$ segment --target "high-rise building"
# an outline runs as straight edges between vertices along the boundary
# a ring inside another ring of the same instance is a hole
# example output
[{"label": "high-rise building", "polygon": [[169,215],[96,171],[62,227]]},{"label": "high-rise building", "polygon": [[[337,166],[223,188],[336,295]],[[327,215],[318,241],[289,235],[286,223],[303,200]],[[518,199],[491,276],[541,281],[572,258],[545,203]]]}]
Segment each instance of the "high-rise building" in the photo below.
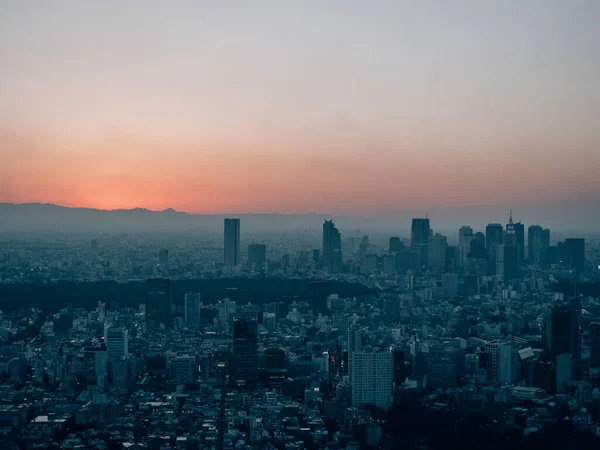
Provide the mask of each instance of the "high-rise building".
[{"label": "high-rise building", "polygon": [[128,355],[128,331],[123,327],[106,326],[104,333],[107,355],[109,361],[116,360]]},{"label": "high-rise building", "polygon": [[220,327],[224,329],[228,329],[232,317],[237,311],[237,307],[236,302],[232,301],[228,298],[226,298],[220,301],[219,301],[217,306],[218,312],[218,318]]},{"label": "high-rise building", "polygon": [[351,369],[352,397],[352,406],[359,406],[367,404],[374,405],[385,410],[389,409],[392,404],[393,368],[392,354],[389,350],[379,352],[354,352]]},{"label": "high-rise building", "polygon": [[259,243],[252,243],[248,245],[248,264],[250,268],[259,271],[263,269],[266,261],[266,245]]},{"label": "high-rise building", "polygon": [[348,337],[347,341],[348,347],[348,372],[352,378],[352,368],[353,354],[361,351],[362,343],[362,337],[361,330],[353,327],[348,329]]},{"label": "high-rise building", "polygon": [[525,236],[524,225],[520,221],[515,223],[514,222],[514,227],[516,243],[517,247],[517,261],[518,267],[522,267],[524,263],[525,257]]},{"label": "high-rise building", "polygon": [[428,218],[412,218],[411,237],[411,250],[417,255],[417,266],[420,268],[424,266],[428,266],[428,248],[431,231],[430,226],[430,222]]},{"label": "high-rise building", "polygon": [[246,388],[251,388],[255,387],[258,375],[257,346],[257,321],[254,319],[242,319],[236,318],[233,323],[233,374],[236,386]]},{"label": "high-rise building", "polygon": [[285,369],[285,350],[281,349],[270,348],[265,350],[265,362],[264,366],[266,370],[273,369]]},{"label": "high-rise building", "polygon": [[590,348],[589,367],[594,369],[600,368],[600,322],[594,322],[590,324],[589,340],[590,342]]},{"label": "high-rise building", "polygon": [[402,349],[397,348],[393,350],[393,368],[394,372],[393,377],[393,381],[395,386],[399,386],[403,384],[405,380],[406,376],[405,369],[405,355]]},{"label": "high-rise building", "polygon": [[90,377],[106,376],[107,371],[107,363],[108,361],[106,348],[85,348],[83,356],[84,360],[84,375]]},{"label": "high-rise building", "polygon": [[403,251],[405,246],[399,237],[390,237],[389,240],[389,253],[391,253]]},{"label": "high-rise building", "polygon": [[146,282],[146,324],[148,330],[155,330],[160,328],[161,324],[166,328],[170,327],[171,323],[172,295],[171,297],[171,279],[148,279]]},{"label": "high-rise building", "polygon": [[169,368],[170,372],[170,379],[179,383],[191,383],[197,380],[198,372],[198,366],[196,357],[192,355],[179,355],[170,360]]},{"label": "high-rise building", "polygon": [[491,275],[496,275],[497,246],[503,243],[503,226],[498,223],[491,223],[486,226],[486,247],[488,258],[488,273]]},{"label": "high-rise building", "polygon": [[546,264],[548,257],[548,252],[550,245],[550,230],[545,229],[538,225],[533,225],[528,228],[528,263],[534,265],[541,265]]},{"label": "high-rise building", "polygon": [[427,381],[428,387],[435,389],[448,389],[457,387],[461,380],[464,367],[464,353],[461,349],[439,345],[434,345],[429,352],[427,360],[428,364],[427,375]]},{"label": "high-rise building", "polygon": [[550,322],[550,326],[548,330],[550,334],[550,349],[554,355],[565,354],[570,354],[571,348],[571,340],[570,336],[571,326],[571,321],[570,308],[565,306],[557,306],[552,309]]},{"label": "high-rise building", "polygon": [[323,227],[323,237],[322,266],[330,273],[337,273],[341,271],[342,260],[341,245],[341,235],[332,220],[325,220]]},{"label": "high-rise building", "polygon": [[585,268],[585,239],[581,238],[569,238],[564,241],[564,258],[563,264],[570,268],[578,271],[583,272]]},{"label": "high-rise building", "polygon": [[200,319],[201,297],[199,293],[186,293],[184,299],[184,320],[187,326],[191,328],[198,328],[200,324]]},{"label": "high-rise building", "polygon": [[581,323],[582,311],[581,300],[579,295],[578,284],[577,287],[577,291],[574,297],[571,299],[569,307],[570,311],[569,338],[569,346],[570,354],[576,361],[580,361],[581,357]]},{"label": "high-rise building", "polygon": [[473,233],[473,229],[469,226],[462,226],[459,230],[459,242],[457,250],[457,259],[458,264],[462,265],[466,264],[468,255],[470,251],[471,247],[471,242],[475,237]]},{"label": "high-rise building", "polygon": [[224,262],[226,266],[233,267],[240,265],[240,218],[224,218]]},{"label": "high-rise building", "polygon": [[518,251],[517,246],[513,243],[507,243],[503,244],[498,244],[496,252],[496,276],[499,281],[508,281],[517,277],[518,271]]},{"label": "high-rise building", "polygon": [[446,252],[448,245],[446,236],[437,233],[430,237],[428,247],[428,262],[431,269],[442,271],[446,268]]}]

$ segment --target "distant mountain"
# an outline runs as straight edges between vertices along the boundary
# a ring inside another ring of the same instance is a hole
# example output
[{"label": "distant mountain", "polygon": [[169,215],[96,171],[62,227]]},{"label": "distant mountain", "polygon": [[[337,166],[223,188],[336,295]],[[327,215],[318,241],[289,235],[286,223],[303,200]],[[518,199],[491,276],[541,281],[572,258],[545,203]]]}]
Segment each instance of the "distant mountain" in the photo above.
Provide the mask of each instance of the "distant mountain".
[{"label": "distant mountain", "polygon": [[[89,208],[70,208],[51,204],[31,203],[18,204],[0,203],[0,231],[98,233],[104,232],[147,233],[187,233],[200,234],[223,233],[223,218],[228,217],[239,217],[242,222],[242,231],[251,233],[320,230],[324,219],[332,217],[346,237],[383,231],[390,236],[410,236],[411,218],[429,214],[432,228],[448,235],[450,243],[455,241],[460,225],[470,225],[477,231],[484,231],[487,223],[508,223],[509,208],[499,206],[447,208],[419,211],[406,211],[375,217],[332,216],[318,213],[294,214],[255,214],[203,215],[180,212],[170,208],[162,211],[153,211],[142,208],[123,210],[101,210]],[[553,239],[560,237],[561,232],[566,236],[599,234],[600,210],[594,201],[568,204],[521,206],[513,211],[515,220],[522,220],[526,227],[533,224],[539,224],[550,228],[553,233]]]}]

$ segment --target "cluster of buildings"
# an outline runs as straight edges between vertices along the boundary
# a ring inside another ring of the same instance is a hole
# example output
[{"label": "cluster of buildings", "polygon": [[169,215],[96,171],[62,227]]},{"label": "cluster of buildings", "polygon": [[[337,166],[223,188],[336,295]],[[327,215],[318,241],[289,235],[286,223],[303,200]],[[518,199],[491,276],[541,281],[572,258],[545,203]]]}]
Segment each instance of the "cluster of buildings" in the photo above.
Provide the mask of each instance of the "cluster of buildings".
[{"label": "cluster of buildings", "polygon": [[[194,449],[307,448],[374,448],[385,443],[384,414],[406,392],[418,393],[428,408],[469,409],[493,415],[504,426],[520,426],[524,433],[534,432],[561,415],[568,415],[577,428],[600,434],[600,292],[594,291],[598,253],[595,244],[586,249],[584,239],[567,239],[552,246],[549,230],[532,225],[525,240],[524,226],[510,218],[506,226],[490,223],[483,234],[465,225],[459,229],[457,246],[449,245],[447,237],[431,230],[429,218],[413,219],[410,239],[355,236],[345,241],[333,221],[324,221],[321,248],[282,252],[281,261],[269,260],[267,244],[251,242],[244,257],[240,252],[240,220],[226,218],[220,269],[225,277],[271,272],[276,261],[286,269],[278,274],[305,277],[305,293],[269,302],[242,302],[225,297],[215,303],[204,300],[202,291],[175,295],[178,277],[146,278],[144,301],[132,308],[106,298],[92,312],[78,307],[75,300],[67,308],[31,308],[2,312],[0,318],[0,434],[5,442],[30,448],[177,448]],[[368,287],[366,295],[344,296],[332,291],[328,279],[357,281]],[[158,265],[168,265],[173,253],[165,248],[157,252]],[[555,284],[570,276],[572,292],[561,292]]]}]

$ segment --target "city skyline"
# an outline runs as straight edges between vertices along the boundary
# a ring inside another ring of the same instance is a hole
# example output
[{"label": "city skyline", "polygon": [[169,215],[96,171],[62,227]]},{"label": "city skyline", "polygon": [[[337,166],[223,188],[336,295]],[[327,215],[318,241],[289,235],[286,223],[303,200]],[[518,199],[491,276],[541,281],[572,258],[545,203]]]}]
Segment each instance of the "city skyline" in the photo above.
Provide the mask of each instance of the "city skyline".
[{"label": "city skyline", "polygon": [[600,102],[600,65],[595,55],[597,2],[583,0],[574,2],[504,2],[493,7],[476,2],[383,4],[369,8],[356,4],[267,3],[252,8],[182,2],[175,6],[149,1],[143,9],[121,3],[53,2],[52,6],[3,3],[0,8],[0,59],[5,63],[0,79],[0,201],[49,203],[107,209],[142,207],[157,210],[169,208],[197,213],[258,212],[301,213],[320,210],[335,214],[382,215],[404,210],[486,206],[523,208],[543,203],[565,215],[575,202],[584,213],[600,194],[597,107]]}]

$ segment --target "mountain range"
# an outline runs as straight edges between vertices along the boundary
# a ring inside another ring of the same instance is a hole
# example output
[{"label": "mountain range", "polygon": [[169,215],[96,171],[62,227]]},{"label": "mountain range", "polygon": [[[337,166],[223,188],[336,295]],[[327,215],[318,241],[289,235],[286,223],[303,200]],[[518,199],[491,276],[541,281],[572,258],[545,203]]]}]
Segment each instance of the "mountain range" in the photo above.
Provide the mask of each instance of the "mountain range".
[{"label": "mountain range", "polygon": [[[379,231],[401,236],[410,236],[411,217],[421,217],[429,213],[432,229],[448,234],[451,241],[461,225],[470,225],[477,231],[484,231],[486,224],[492,222],[507,223],[510,209],[502,207],[469,207],[436,209],[432,211],[408,211],[376,217],[334,216],[316,213],[294,214],[217,214],[213,215],[193,214],[173,210],[153,211],[142,208],[115,210],[102,210],[90,208],[74,208],[42,203],[0,203],[0,232],[48,232],[133,233],[137,232],[176,233],[222,233],[224,217],[240,217],[242,231],[261,232],[320,230],[324,218],[333,218],[336,224],[347,236]],[[600,222],[600,207],[570,209],[567,205],[561,212],[551,207],[539,207],[523,208],[514,214],[515,221],[522,219],[526,227],[533,224],[539,224],[568,235],[598,232],[596,225]]]}]

